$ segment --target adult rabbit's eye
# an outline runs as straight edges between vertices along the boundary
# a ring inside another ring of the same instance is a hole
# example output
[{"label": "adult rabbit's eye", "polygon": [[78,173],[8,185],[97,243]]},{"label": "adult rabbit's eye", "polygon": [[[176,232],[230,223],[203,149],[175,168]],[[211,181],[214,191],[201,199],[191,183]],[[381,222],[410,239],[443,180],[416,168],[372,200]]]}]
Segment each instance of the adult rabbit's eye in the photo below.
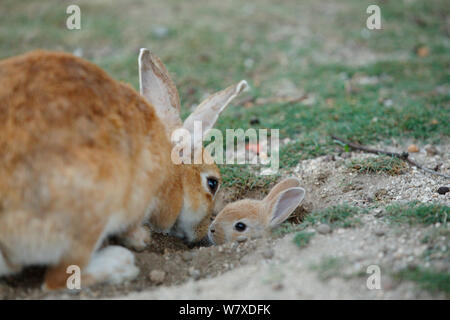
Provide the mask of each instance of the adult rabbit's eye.
[{"label": "adult rabbit's eye", "polygon": [[245,231],[247,226],[243,223],[241,222],[239,222],[234,225],[236,226],[234,226],[237,231],[241,232]]},{"label": "adult rabbit's eye", "polygon": [[210,192],[214,195],[218,188],[219,184],[219,180],[213,177],[208,177],[207,180],[207,184],[210,191]]}]

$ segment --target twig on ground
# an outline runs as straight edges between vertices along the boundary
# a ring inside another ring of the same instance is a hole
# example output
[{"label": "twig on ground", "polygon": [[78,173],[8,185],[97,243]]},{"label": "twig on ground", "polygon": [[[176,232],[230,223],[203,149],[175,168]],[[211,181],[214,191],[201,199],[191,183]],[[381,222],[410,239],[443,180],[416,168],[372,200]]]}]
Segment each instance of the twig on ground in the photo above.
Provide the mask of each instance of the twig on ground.
[{"label": "twig on ground", "polygon": [[405,161],[411,165],[416,167],[426,172],[431,174],[441,176],[450,179],[450,176],[442,173],[437,172],[429,168],[423,166],[419,164],[413,160],[409,158],[409,152],[403,152],[401,153],[385,151],[385,150],[374,149],[355,143],[345,140],[336,136],[332,135],[332,139],[339,141],[347,145],[351,148],[356,150],[360,150],[369,153],[378,154],[382,154],[394,157],[396,157]]},{"label": "twig on ground", "polygon": [[289,104],[299,102],[306,99],[308,95],[304,94],[300,94],[296,96],[279,96],[264,98],[258,98],[254,96],[249,96],[235,102],[234,105],[238,106],[239,105],[243,105],[248,107],[257,106],[274,103],[282,103]]}]

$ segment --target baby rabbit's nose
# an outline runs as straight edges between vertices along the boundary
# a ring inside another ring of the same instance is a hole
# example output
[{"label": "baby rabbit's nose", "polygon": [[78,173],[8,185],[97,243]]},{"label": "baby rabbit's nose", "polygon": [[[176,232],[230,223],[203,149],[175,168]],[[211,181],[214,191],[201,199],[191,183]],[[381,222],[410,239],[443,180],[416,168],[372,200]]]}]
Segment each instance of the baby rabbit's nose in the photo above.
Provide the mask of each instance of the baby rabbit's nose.
[{"label": "baby rabbit's nose", "polygon": [[213,227],[211,227],[210,230],[211,233],[214,233],[215,232],[215,228]]}]

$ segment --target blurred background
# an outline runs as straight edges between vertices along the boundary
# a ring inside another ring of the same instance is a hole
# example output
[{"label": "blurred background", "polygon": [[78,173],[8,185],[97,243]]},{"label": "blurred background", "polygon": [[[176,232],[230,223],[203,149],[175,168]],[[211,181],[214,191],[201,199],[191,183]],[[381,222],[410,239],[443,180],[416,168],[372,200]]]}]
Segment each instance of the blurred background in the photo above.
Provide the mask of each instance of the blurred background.
[{"label": "blurred background", "polygon": [[[116,79],[138,86],[137,58],[140,47],[147,47],[159,55],[168,68],[180,92],[184,118],[204,96],[242,79],[247,79],[252,90],[226,111],[218,124],[218,128],[280,128],[281,150],[281,166],[287,170],[300,160],[326,154],[335,145],[329,137],[332,133],[362,143],[383,143],[394,144],[403,139],[436,142],[448,141],[449,119],[450,18],[448,0],[390,0],[378,1],[354,0],[261,0],[252,2],[240,0],[156,1],[120,1],[92,0],[86,1],[0,0],[0,59],[39,48],[72,52],[101,66]],[[381,7],[381,30],[366,29],[367,8],[372,3]],[[81,30],[68,30],[66,7],[75,3],[81,8]]]},{"label": "blurred background", "polygon": [[[432,201],[448,203],[448,180],[409,169],[403,161],[389,157],[353,158],[346,148],[333,142],[332,135],[380,149],[406,150],[413,145],[422,150],[413,154],[425,165],[448,173],[450,137],[450,4],[448,0],[134,0],[134,1],[83,0],[0,0],[0,60],[36,49],[58,50],[74,53],[104,68],[115,79],[129,83],[138,90],[138,61],[140,47],[150,48],[166,65],[181,95],[182,115],[185,118],[204,97],[244,78],[252,89],[235,100],[219,119],[216,128],[260,128],[280,129],[280,168],[278,175],[261,176],[258,169],[249,165],[220,165],[226,196],[222,203],[245,197],[260,198],[281,175],[302,175],[308,198],[293,217],[294,225],[286,224],[277,233],[280,236],[296,232],[293,239],[298,248],[307,246],[312,234],[303,230],[319,223],[329,225],[327,231],[340,230],[326,236],[319,236],[303,251],[300,259],[297,251],[284,251],[273,258],[276,263],[261,263],[250,279],[245,272],[230,280],[228,290],[219,284],[204,288],[200,296],[197,285],[190,292],[183,286],[178,296],[183,298],[246,297],[315,298],[375,297],[411,299],[428,295],[416,295],[413,287],[401,286],[387,276],[390,272],[399,278],[418,282],[424,288],[443,291],[446,299],[449,295],[449,230],[447,222],[449,207]],[[214,275],[244,263],[238,254],[203,250],[203,259],[186,260],[180,257],[168,260],[165,254],[139,253],[139,261],[144,264],[141,277],[129,287],[116,291],[107,287],[90,295],[97,298],[100,292],[109,296],[118,292],[139,291],[157,285],[149,279],[149,266],[158,266],[168,272],[165,283],[172,285],[191,278],[189,269],[195,267],[202,271],[202,278]],[[366,270],[360,269],[375,262],[383,264],[383,279],[387,280],[385,297],[366,289]],[[10,280],[11,287],[0,284],[0,299],[4,291],[7,297],[30,297],[28,287],[31,276]],[[310,263],[320,279],[348,273],[354,277],[341,285],[314,285]],[[67,6],[75,4],[81,8],[81,30],[70,30],[66,26]],[[368,5],[378,5],[381,10],[381,30],[370,30],[366,26]],[[278,263],[277,256],[290,257],[295,264]],[[40,297],[40,280],[36,280],[32,297]],[[281,250],[292,250],[287,242],[277,242]],[[394,200],[411,201],[381,208]],[[282,278],[286,272],[285,286],[292,290],[283,292]],[[242,256],[259,251],[251,247]],[[427,144],[438,149],[428,154]],[[156,241],[162,248],[171,241]],[[274,274],[272,264],[280,268]],[[319,263],[315,259],[325,255]],[[245,289],[255,288],[250,294]],[[159,290],[154,297],[161,298]]]}]

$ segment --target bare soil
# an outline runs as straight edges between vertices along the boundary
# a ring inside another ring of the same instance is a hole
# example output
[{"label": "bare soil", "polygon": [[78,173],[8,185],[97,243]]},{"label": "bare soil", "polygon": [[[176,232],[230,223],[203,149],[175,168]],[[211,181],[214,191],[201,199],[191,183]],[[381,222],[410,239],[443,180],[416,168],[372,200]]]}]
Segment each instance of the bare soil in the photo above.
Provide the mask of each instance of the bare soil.
[{"label": "bare soil", "polygon": [[[418,200],[422,202],[436,202],[450,205],[450,193],[441,196],[436,190],[441,186],[448,186],[448,179],[431,175],[410,167],[404,174],[393,176],[378,174],[358,174],[349,169],[347,163],[353,159],[360,159],[373,156],[359,153],[323,157],[302,161],[294,171],[303,182],[307,193],[304,203],[296,212],[292,221],[297,222],[308,212],[344,202],[368,209],[368,213],[360,216],[362,224],[356,228],[335,230],[325,235],[317,233],[306,248],[298,248],[293,241],[294,233],[262,239],[252,240],[242,244],[232,243],[220,246],[201,246],[189,247],[177,239],[157,234],[153,235],[153,244],[143,252],[135,253],[137,262],[141,272],[137,279],[121,285],[99,285],[76,293],[62,292],[45,293],[40,289],[45,269],[37,267],[28,268],[22,274],[0,280],[0,299],[87,299],[110,298],[143,299],[267,299],[318,299],[322,298],[353,299],[375,299],[448,298],[442,293],[431,293],[408,281],[400,281],[392,276],[393,272],[412,265],[431,266],[435,269],[449,272],[450,266],[444,255],[424,263],[422,256],[427,247],[420,240],[437,225],[426,227],[403,225],[393,225],[383,218],[383,208],[391,202]],[[437,155],[429,156],[423,151],[414,155],[415,159],[431,167],[441,163],[441,172],[450,172],[449,145],[440,145]],[[368,290],[366,268],[371,264],[379,265],[382,273],[382,290]],[[338,262],[331,271],[331,275],[324,277],[322,268],[326,259],[333,259]],[[166,276],[160,284],[150,279],[151,270],[163,270]],[[220,210],[229,200],[231,192],[222,193],[216,204],[216,211]],[[241,197],[261,198],[265,191],[255,190],[248,194],[242,194]],[[437,245],[448,246],[450,240],[444,236]]]}]

